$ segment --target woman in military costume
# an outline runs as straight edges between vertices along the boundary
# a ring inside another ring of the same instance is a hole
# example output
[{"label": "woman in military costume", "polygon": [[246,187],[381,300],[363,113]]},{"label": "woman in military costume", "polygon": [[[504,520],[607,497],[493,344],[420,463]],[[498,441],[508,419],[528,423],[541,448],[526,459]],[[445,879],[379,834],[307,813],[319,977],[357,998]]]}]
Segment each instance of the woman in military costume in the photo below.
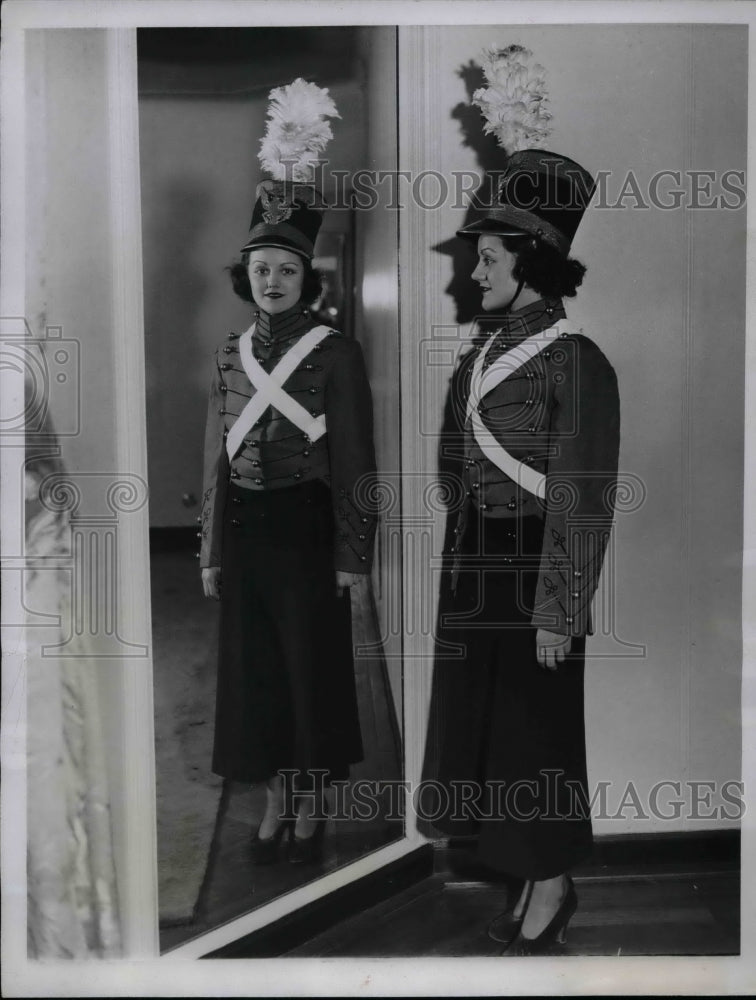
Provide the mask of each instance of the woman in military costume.
[{"label": "woman in military costume", "polygon": [[480,284],[484,314],[472,350],[463,356],[453,378],[451,403],[456,425],[446,446],[459,456],[458,472],[466,495],[452,534],[451,569],[442,586],[425,777],[437,780],[449,795],[435,824],[447,834],[476,832],[479,858],[486,864],[525,883],[517,905],[493,921],[488,933],[514,954],[542,954],[562,935],[578,903],[568,871],[590,853],[592,841],[586,775],[583,687],[585,637],[591,630],[591,607],[612,523],[619,440],[619,407],[615,372],[597,345],[567,320],[562,299],[574,295],[586,269],[568,256],[571,242],[595,185],[580,165],[558,154],[530,148],[511,155],[493,204],[458,234],[474,243],[478,258],[472,277]]},{"label": "woman in military costume", "polygon": [[350,764],[363,758],[353,666],[349,588],[371,569],[375,521],[362,500],[375,469],[371,395],[359,343],[334,330],[318,325],[308,309],[321,288],[310,263],[322,214],[320,197],[312,186],[268,179],[259,184],[249,237],[231,274],[236,292],[255,306],[251,326],[241,334],[232,331],[217,350],[211,383],[205,444],[205,478],[201,520],[201,566],[205,594],[221,600],[221,616],[213,771],[234,781],[267,784],[266,812],[252,842],[256,863],[273,862],[289,824],[282,817],[291,806],[285,790],[294,789],[296,820],[289,839],[289,861],[314,861],[319,857],[324,825],[322,791],[332,780],[348,778]]}]

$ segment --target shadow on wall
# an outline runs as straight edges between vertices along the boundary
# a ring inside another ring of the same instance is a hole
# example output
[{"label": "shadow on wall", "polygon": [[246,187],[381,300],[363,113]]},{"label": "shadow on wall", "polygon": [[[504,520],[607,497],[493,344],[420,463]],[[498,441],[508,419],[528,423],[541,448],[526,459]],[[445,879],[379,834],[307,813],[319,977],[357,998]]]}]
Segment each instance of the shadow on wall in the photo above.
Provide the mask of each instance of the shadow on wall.
[{"label": "shadow on wall", "polygon": [[[478,108],[471,103],[474,92],[487,84],[481,65],[471,60],[456,71],[464,82],[468,97],[467,102],[460,102],[450,111],[450,117],[460,123],[463,145],[474,150],[482,173],[481,184],[472,196],[460,228],[481,218],[483,207],[490,205],[495,196],[499,176],[506,166],[509,157],[494,135],[484,133],[484,119]],[[457,323],[468,324],[481,315],[480,288],[471,277],[477,258],[474,240],[466,240],[454,235],[433,247],[436,252],[452,258],[453,277],[444,290],[454,299]],[[463,439],[464,412],[460,408],[460,401],[450,389],[445,402],[438,458],[439,477],[442,482],[454,481],[462,476],[461,461],[458,457]],[[447,551],[453,519],[447,524],[444,551]],[[485,321],[481,320],[480,330],[485,331]]]},{"label": "shadow on wall", "polygon": [[[485,134],[483,128],[484,120],[479,109],[471,103],[474,91],[487,85],[482,67],[472,60],[459,68],[457,72],[464,82],[468,97],[467,102],[460,102],[450,111],[450,117],[458,121],[462,137],[461,144],[475,151],[478,166],[483,174],[481,184],[472,196],[462,226],[472,223],[480,216],[482,207],[490,204],[495,195],[499,175],[505,168],[508,157],[493,134]],[[457,323],[470,323],[480,310],[480,293],[477,285],[470,276],[475,267],[474,243],[453,236],[431,249],[452,258],[453,277],[444,291],[454,299]]]}]

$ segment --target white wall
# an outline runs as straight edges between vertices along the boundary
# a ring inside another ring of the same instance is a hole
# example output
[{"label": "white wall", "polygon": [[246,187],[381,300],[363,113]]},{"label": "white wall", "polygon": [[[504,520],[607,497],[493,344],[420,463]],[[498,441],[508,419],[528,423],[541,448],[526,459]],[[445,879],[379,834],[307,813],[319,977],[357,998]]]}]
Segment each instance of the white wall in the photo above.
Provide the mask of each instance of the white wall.
[{"label": "white wall", "polygon": [[[740,570],[741,566],[745,235],[745,212],[649,210],[589,210],[572,250],[589,268],[583,287],[566,309],[600,345],[617,369],[622,401],[621,469],[643,480],[648,498],[637,512],[617,516],[615,565],[604,572],[617,589],[614,634],[595,636],[589,646],[586,707],[591,782],[611,781],[608,802],[615,812],[628,781],[634,782],[642,798],[661,779],[729,781],[740,777]],[[626,174],[632,168],[643,191],[659,169],[745,169],[747,40],[745,28],[669,26],[489,27],[401,29],[400,94],[402,167],[418,170],[480,170],[473,149],[465,147],[452,108],[469,99],[458,70],[489,44],[529,46],[547,71],[555,127],[548,146],[573,157],[593,172],[611,170],[608,190],[615,202]],[[448,203],[433,213],[411,207],[401,220],[402,256],[413,269],[402,301],[403,351],[418,353],[418,342],[436,327],[455,324],[455,304],[446,290],[453,276],[450,258],[431,249],[462,225],[465,212]],[[440,414],[449,367],[429,368],[416,358],[408,360],[403,413],[418,429],[427,426],[429,404]],[[595,822],[597,833],[722,826],[726,819],[636,820],[631,808],[625,818]],[[411,469],[434,469],[435,442],[404,427],[406,459]],[[428,637],[409,639],[412,656],[428,657]],[[430,672],[428,659],[416,663],[427,696]],[[425,576],[417,590],[433,586],[421,560],[416,571]]]}]

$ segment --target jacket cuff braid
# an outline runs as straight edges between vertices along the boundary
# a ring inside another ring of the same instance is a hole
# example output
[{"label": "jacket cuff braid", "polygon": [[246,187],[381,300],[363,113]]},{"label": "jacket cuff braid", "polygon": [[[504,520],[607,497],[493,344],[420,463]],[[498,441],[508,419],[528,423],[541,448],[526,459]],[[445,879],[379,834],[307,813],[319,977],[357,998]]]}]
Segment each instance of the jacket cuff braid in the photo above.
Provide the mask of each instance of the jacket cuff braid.
[{"label": "jacket cuff braid", "polygon": [[334,551],[336,569],[351,573],[366,574],[371,573],[377,520],[375,514],[364,508],[353,492],[340,488],[334,499],[335,528],[336,532]]},{"label": "jacket cuff braid", "polygon": [[533,625],[561,635],[583,636],[591,632],[591,605],[598,584],[611,526],[595,524],[558,529],[549,525],[544,540],[534,612],[532,620]]}]

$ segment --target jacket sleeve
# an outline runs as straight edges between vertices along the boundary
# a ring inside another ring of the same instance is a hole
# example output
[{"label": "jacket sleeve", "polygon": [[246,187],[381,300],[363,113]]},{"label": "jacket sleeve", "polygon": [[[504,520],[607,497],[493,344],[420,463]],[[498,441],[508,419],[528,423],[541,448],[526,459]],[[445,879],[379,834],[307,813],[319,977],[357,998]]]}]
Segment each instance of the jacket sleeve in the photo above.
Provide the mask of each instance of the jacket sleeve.
[{"label": "jacket sleeve", "polygon": [[200,568],[221,567],[222,523],[230,469],[225,446],[225,423],[221,411],[224,407],[224,396],[221,390],[221,377],[216,354],[209,394],[204,450],[202,503],[200,517]]},{"label": "jacket sleeve", "polygon": [[534,625],[562,635],[583,636],[590,631],[590,607],[598,584],[613,519],[619,445],[620,411],[616,376],[610,364],[595,344],[583,337],[575,337],[566,341],[550,353],[557,361],[554,374],[554,401],[550,417],[549,440],[552,450],[546,472],[545,524],[533,620]]},{"label": "jacket sleeve", "polygon": [[335,536],[335,569],[364,575],[371,572],[377,518],[370,500],[376,472],[373,432],[373,412],[371,391],[365,368],[361,347],[357,341],[340,337],[337,346],[338,352],[326,389],[326,417]]}]

